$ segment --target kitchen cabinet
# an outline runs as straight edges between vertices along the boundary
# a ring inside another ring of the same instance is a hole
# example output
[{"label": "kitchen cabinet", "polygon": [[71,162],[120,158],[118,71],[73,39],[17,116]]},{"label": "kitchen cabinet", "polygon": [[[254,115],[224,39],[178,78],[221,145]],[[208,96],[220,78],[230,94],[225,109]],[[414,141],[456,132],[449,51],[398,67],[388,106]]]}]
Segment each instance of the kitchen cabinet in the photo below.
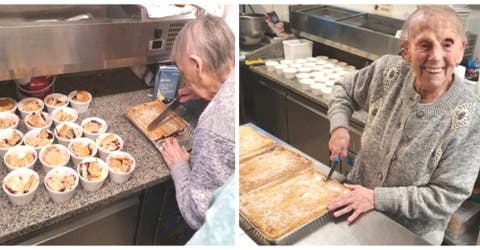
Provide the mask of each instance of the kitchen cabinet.
[{"label": "kitchen cabinet", "polygon": [[294,147],[300,150],[324,164],[329,166],[329,150],[328,145],[330,124],[326,112],[326,108],[317,105],[295,94],[292,93],[287,96],[287,103],[286,101],[287,111],[288,137],[288,143]]},{"label": "kitchen cabinet", "polygon": [[248,70],[241,78],[241,83],[243,91],[241,95],[245,98],[244,100],[245,116],[247,121],[251,121],[268,132],[283,140],[287,141],[287,128],[286,105],[286,89],[273,82],[273,81],[252,72]]}]

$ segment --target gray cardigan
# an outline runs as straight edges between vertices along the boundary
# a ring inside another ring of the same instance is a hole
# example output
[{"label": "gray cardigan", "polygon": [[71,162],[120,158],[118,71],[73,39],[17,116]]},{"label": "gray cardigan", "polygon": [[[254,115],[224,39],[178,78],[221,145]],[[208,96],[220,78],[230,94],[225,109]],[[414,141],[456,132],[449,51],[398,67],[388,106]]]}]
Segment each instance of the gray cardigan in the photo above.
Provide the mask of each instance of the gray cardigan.
[{"label": "gray cardigan", "polygon": [[225,181],[234,173],[235,165],[235,75],[233,70],[227,78],[220,89],[204,110],[200,117],[193,136],[193,142],[190,163],[185,161],[181,161],[175,164],[171,169],[171,175],[175,185],[177,202],[182,216],[192,229],[198,229],[204,222],[205,215],[214,191],[225,183]]},{"label": "gray cardigan", "polygon": [[480,113],[479,98],[467,89],[462,79],[455,75],[453,84],[441,98],[430,104],[420,104],[420,96],[414,90],[415,73],[401,57],[388,55],[379,59],[369,66],[335,84],[328,113],[331,124],[330,132],[339,127],[348,128],[351,115],[354,110],[363,109],[369,113],[361,140],[361,149],[355,159],[354,166],[347,178],[349,182],[359,184],[375,190],[375,209],[382,212],[433,244],[440,244],[451,215],[470,195],[479,172],[480,162]]}]

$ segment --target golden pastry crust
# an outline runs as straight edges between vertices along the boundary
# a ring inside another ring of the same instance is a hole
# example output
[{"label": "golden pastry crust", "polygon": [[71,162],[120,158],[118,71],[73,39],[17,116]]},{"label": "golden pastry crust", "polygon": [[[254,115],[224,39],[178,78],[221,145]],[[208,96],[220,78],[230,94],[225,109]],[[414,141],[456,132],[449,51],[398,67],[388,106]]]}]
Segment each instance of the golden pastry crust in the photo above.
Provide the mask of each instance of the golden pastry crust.
[{"label": "golden pastry crust", "polygon": [[35,154],[32,152],[26,152],[21,151],[17,152],[14,152],[6,156],[6,161],[11,167],[16,168],[24,167],[34,162],[35,158]]},{"label": "golden pastry crust", "polygon": [[3,129],[12,127],[16,124],[16,120],[12,118],[6,117],[2,118],[0,118],[0,129]]},{"label": "golden pastry crust", "polygon": [[24,102],[23,101],[21,108],[23,111],[30,112],[37,111],[42,109],[42,104],[37,100],[29,100]]},{"label": "golden pastry crust", "polygon": [[20,143],[22,139],[22,137],[19,133],[14,130],[13,130],[10,136],[6,137],[7,138],[0,139],[0,148],[7,148],[12,147]]},{"label": "golden pastry crust", "polygon": [[257,132],[251,127],[247,125],[243,125],[239,127],[239,137],[240,141],[239,146],[239,154],[240,164],[258,155],[270,150],[274,147],[274,140],[262,134]]},{"label": "golden pastry crust", "polygon": [[109,133],[108,135],[103,138],[99,141],[99,147],[107,151],[112,151],[119,150],[121,146],[120,141],[113,133]]},{"label": "golden pastry crust", "polygon": [[46,99],[45,103],[51,106],[63,106],[67,104],[67,98],[63,96],[53,96],[46,98]]},{"label": "golden pastry crust", "polygon": [[76,180],[76,176],[72,174],[63,175],[59,174],[52,174],[47,178],[46,183],[49,188],[54,191],[59,192],[66,192],[72,190],[75,184]]},{"label": "golden pastry crust", "polygon": [[33,190],[37,184],[37,180],[34,175],[29,175],[26,179],[25,176],[17,175],[11,175],[6,178],[4,183],[7,190],[12,194],[24,194],[29,192]]},{"label": "golden pastry crust", "polygon": [[107,163],[113,171],[120,173],[126,173],[130,171],[132,167],[133,163],[133,159],[130,157],[126,155],[122,155],[122,156],[119,155],[117,156],[110,157]]},{"label": "golden pastry crust", "polygon": [[40,147],[44,146],[48,144],[52,141],[53,137],[53,134],[46,129],[41,129],[39,133],[35,136],[29,137],[25,137],[25,144],[26,144],[33,147]]},{"label": "golden pastry crust", "polygon": [[84,162],[80,163],[80,175],[84,178],[90,181],[99,181],[105,178],[107,174],[108,173],[106,169],[101,167],[100,165],[101,164],[96,161],[92,161],[88,162]]},{"label": "golden pastry crust", "polygon": [[248,218],[265,237],[271,240],[275,240],[286,234],[327,213],[328,213],[328,203],[339,195],[350,192],[347,188],[335,180],[331,179],[325,183],[326,176],[312,167],[302,170],[293,176],[278,179],[260,188],[241,196],[240,199],[240,210],[241,214]]},{"label": "golden pastry crust", "polygon": [[81,102],[88,102],[90,100],[90,96],[89,92],[82,90],[77,90],[77,91],[73,99],[74,101]]},{"label": "golden pastry crust", "polygon": [[96,134],[100,132],[102,130],[103,126],[103,124],[93,119],[82,125],[82,128],[90,133]]},{"label": "golden pastry crust", "polygon": [[243,194],[255,189],[277,178],[284,176],[288,176],[293,174],[312,165],[311,161],[297,153],[280,145],[278,145],[271,151],[265,153],[240,164],[240,194]]},{"label": "golden pastry crust", "polygon": [[69,113],[64,111],[65,110],[59,109],[61,110],[56,111],[54,119],[61,122],[70,121],[74,121],[75,119],[75,117]]},{"label": "golden pastry crust", "polygon": [[68,124],[64,124],[57,130],[57,135],[60,137],[68,140],[80,137],[81,133],[81,132],[78,128],[69,126]]},{"label": "golden pastry crust", "polygon": [[94,150],[95,145],[92,143],[85,143],[78,141],[74,141],[71,146],[70,151],[76,156],[81,158],[91,156],[91,155]]},{"label": "golden pastry crust", "polygon": [[48,147],[44,149],[44,152],[42,156],[42,161],[46,163],[51,166],[61,166],[67,163],[68,159],[68,156],[67,156],[60,151],[56,146],[52,145],[53,146],[46,146]]},{"label": "golden pastry crust", "polygon": [[0,98],[0,112],[10,111],[11,110],[15,107],[15,103],[12,99],[8,98]]},{"label": "golden pastry crust", "polygon": [[31,127],[38,128],[42,128],[48,126],[48,118],[41,112],[37,112],[39,113],[32,113],[31,115],[27,116],[26,121]]}]

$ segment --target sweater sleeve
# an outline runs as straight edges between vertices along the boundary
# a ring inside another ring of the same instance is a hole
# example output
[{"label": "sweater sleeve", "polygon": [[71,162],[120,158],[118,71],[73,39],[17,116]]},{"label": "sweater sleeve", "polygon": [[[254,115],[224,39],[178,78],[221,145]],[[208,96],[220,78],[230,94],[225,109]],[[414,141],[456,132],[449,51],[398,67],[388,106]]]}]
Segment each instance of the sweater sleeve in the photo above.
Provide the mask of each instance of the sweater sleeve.
[{"label": "sweater sleeve", "polygon": [[234,142],[205,129],[197,129],[193,141],[190,166],[186,161],[176,163],[171,169],[171,175],[174,182],[176,193],[176,197],[180,212],[185,220],[192,229],[198,229],[204,223],[205,214],[214,191],[224,183],[234,171],[226,166],[234,166]]},{"label": "sweater sleeve", "polygon": [[438,164],[433,171],[429,183],[424,186],[380,187],[374,188],[375,196],[375,208],[378,210],[400,215],[405,218],[411,219],[430,220],[441,220],[449,217],[470,195],[479,172],[480,164],[480,123],[476,122],[467,128],[462,128],[462,132],[461,138],[457,137],[449,142],[448,146]]},{"label": "sweater sleeve", "polygon": [[392,56],[384,56],[366,67],[353,74],[346,75],[343,79],[336,82],[333,87],[333,93],[329,102],[328,116],[330,121],[330,132],[339,127],[349,128],[349,121],[354,111],[357,111],[361,109],[368,111],[370,97],[375,93],[377,89],[383,89],[383,75],[381,69]]}]

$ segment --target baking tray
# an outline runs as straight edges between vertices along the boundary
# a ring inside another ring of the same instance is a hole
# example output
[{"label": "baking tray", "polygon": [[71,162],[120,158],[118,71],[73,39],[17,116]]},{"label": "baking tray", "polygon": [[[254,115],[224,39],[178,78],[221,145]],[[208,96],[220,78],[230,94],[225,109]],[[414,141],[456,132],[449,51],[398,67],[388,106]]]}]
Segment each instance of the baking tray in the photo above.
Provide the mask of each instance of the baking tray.
[{"label": "baking tray", "polygon": [[259,230],[256,227],[249,219],[240,212],[239,220],[240,226],[245,232],[248,235],[259,245],[291,245],[306,236],[315,231],[322,226],[329,222],[334,221],[332,213],[328,212],[306,223],[276,239],[270,239],[263,235],[263,233]]},{"label": "baking tray", "polygon": [[[186,128],[181,132],[175,136],[177,139],[180,145],[184,147],[186,151],[191,151],[193,142],[193,133],[197,124],[197,120],[183,105],[179,105],[174,111],[177,115],[183,118],[187,124]],[[127,115],[126,116],[131,123],[140,130],[145,137],[156,147],[159,152],[161,151],[160,149],[161,145],[165,138],[164,139],[154,140],[152,139],[140,129],[132,119],[132,118]]]}]

